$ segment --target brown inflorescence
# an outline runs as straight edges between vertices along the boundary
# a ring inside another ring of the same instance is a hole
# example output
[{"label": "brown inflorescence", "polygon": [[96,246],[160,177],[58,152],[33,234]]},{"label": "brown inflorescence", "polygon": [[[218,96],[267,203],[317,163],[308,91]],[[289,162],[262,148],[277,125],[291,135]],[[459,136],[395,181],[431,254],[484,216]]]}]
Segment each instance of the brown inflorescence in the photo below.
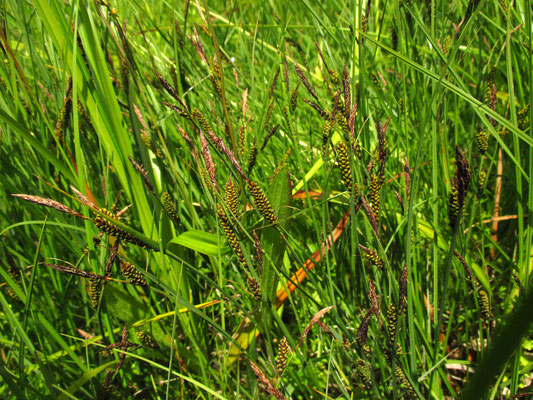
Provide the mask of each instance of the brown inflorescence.
[{"label": "brown inflorescence", "polygon": [[251,292],[254,296],[257,301],[260,301],[262,297],[262,293],[259,284],[256,279],[250,276],[247,279],[247,283],[249,288]]}]

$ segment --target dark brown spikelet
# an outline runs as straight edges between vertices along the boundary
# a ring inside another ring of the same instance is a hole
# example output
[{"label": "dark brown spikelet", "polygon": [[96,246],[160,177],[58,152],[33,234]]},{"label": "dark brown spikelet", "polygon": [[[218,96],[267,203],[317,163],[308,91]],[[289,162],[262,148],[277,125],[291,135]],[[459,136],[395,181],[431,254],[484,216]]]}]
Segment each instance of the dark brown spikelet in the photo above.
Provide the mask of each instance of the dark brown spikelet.
[{"label": "dark brown spikelet", "polygon": [[222,227],[230,245],[234,253],[243,266],[247,268],[246,261],[240,245],[236,235],[224,210],[221,205],[217,203],[217,210],[219,218],[219,221]]},{"label": "dark brown spikelet", "polygon": [[380,191],[381,185],[378,177],[373,173],[370,178],[370,192],[371,206],[376,222],[379,222],[380,212]]},{"label": "dark brown spikelet", "polygon": [[26,201],[34,203],[42,206],[49,207],[68,214],[85,219],[85,217],[66,206],[54,200],[47,198],[43,198],[38,196],[22,194],[12,194],[12,196],[20,198]]},{"label": "dark brown spikelet", "polygon": [[[352,186],[353,182],[351,169],[351,165],[348,150],[346,146],[343,141],[340,141],[336,148],[336,157],[337,163],[341,171],[341,175],[344,182],[348,190],[348,191],[352,192]],[[353,197],[357,197],[358,193],[357,183],[353,187]]]},{"label": "dark brown spikelet", "polygon": [[454,254],[455,256],[459,261],[463,267],[465,272],[466,279],[471,285],[474,290],[477,287],[478,283],[476,279],[472,274],[471,270],[467,262],[463,256],[456,250],[454,250]]},{"label": "dark brown spikelet", "polygon": [[287,364],[288,357],[290,352],[290,348],[287,340],[284,336],[280,341],[278,348],[278,354],[276,362],[277,371],[279,376],[281,376],[286,368]]},{"label": "dark brown spikelet", "polygon": [[261,151],[263,151],[271,137],[273,136],[279,127],[279,125],[274,125],[276,126],[272,127],[266,136],[261,147]]},{"label": "dark brown spikelet", "polygon": [[125,94],[128,95],[129,91],[129,74],[130,76],[128,63],[126,57],[122,57],[121,66],[121,73],[122,83],[124,90]]},{"label": "dark brown spikelet", "polygon": [[100,216],[96,216],[93,220],[94,224],[103,232],[114,236],[118,239],[122,240],[146,249],[150,249],[155,250],[152,246],[135,237],[134,236],[115,225],[110,221]]},{"label": "dark brown spikelet", "polygon": [[149,178],[148,177],[148,172],[144,169],[142,165],[138,164],[131,156],[128,156],[129,160],[134,168],[139,174],[141,177],[146,187],[152,192],[153,192],[153,186]]},{"label": "dark brown spikelet", "polygon": [[112,383],[113,379],[113,370],[109,369],[106,374],[106,377],[102,385],[98,399],[101,400],[107,400],[111,398],[114,388],[114,387]]},{"label": "dark brown spikelet", "polygon": [[119,264],[121,272],[123,276],[129,283],[144,287],[147,286],[147,282],[145,278],[142,273],[137,270],[134,265],[119,258]]},{"label": "dark brown spikelet", "polygon": [[475,142],[477,150],[482,154],[484,154],[488,149],[488,137],[486,133],[481,129],[478,129],[478,131],[476,135]]},{"label": "dark brown spikelet", "polygon": [[478,197],[482,194],[484,190],[487,173],[486,169],[484,168],[483,168],[480,173],[477,190],[477,193]]},{"label": "dark brown spikelet", "polygon": [[103,284],[103,280],[96,276],[91,276],[89,279],[87,287],[88,288],[88,292],[89,298],[93,307],[93,308],[97,308],[99,304],[100,298],[102,291]]},{"label": "dark brown spikelet", "polygon": [[396,364],[395,369],[395,376],[397,381],[400,385],[402,388],[406,390],[410,398],[415,399],[419,399],[419,398],[410,382],[407,378],[400,365]]},{"label": "dark brown spikelet", "polygon": [[356,337],[356,342],[358,347],[366,352],[366,349],[368,337],[368,330],[371,317],[373,313],[373,309],[369,309],[363,318],[357,330]]},{"label": "dark brown spikelet", "polygon": [[479,289],[478,292],[478,300],[480,307],[481,315],[483,319],[484,324],[487,325],[490,320],[491,315],[490,310],[490,305],[489,298],[487,292],[483,289]]},{"label": "dark brown spikelet", "polygon": [[225,186],[224,200],[227,206],[235,218],[239,218],[238,190],[236,185],[235,185],[230,177],[228,181]]},{"label": "dark brown spikelet", "polygon": [[322,135],[322,153],[323,159],[326,159],[327,154],[327,150],[330,136],[332,127],[332,124],[329,118],[327,118],[325,123]]},{"label": "dark brown spikelet", "polygon": [[215,61],[213,61],[213,65],[212,72],[209,77],[214,89],[217,94],[219,99],[222,99],[223,94],[222,91],[222,86],[221,82],[222,72],[219,64]]},{"label": "dark brown spikelet", "polygon": [[323,109],[317,104],[308,99],[303,98],[302,101],[309,105],[310,106],[316,111],[317,111],[321,118],[325,119],[329,119],[330,115],[327,111]]},{"label": "dark brown spikelet", "polygon": [[177,224],[179,223],[179,217],[171,197],[169,193],[165,192],[161,194],[161,201],[164,208],[167,213],[172,220]]},{"label": "dark brown spikelet", "polygon": [[211,126],[203,114],[196,108],[194,108],[191,113],[192,117],[205,133],[212,132],[212,130]]},{"label": "dark brown spikelet", "polygon": [[375,250],[366,247],[360,244],[359,245],[361,249],[362,249],[365,254],[366,258],[369,260],[372,265],[381,270],[385,269],[384,268],[384,264],[383,261]]},{"label": "dark brown spikelet", "polygon": [[398,316],[398,311],[394,303],[391,303],[388,308],[387,313],[387,331],[391,348],[392,348],[393,344],[394,344],[395,336],[397,328]]},{"label": "dark brown spikelet", "polygon": [[294,113],[298,103],[298,91],[299,85],[297,85],[295,89],[291,92],[290,101],[290,107],[291,113]]},{"label": "dark brown spikelet", "polygon": [[157,349],[160,347],[159,346],[151,334],[145,331],[137,331],[136,335],[139,341],[145,346],[153,349]]},{"label": "dark brown spikelet", "polygon": [[256,279],[251,276],[250,275],[247,279],[247,283],[250,290],[250,291],[253,295],[257,301],[260,301],[262,297],[262,293],[259,284]]},{"label": "dark brown spikelet", "polygon": [[369,388],[373,387],[372,386],[372,379],[371,368],[369,363],[361,359],[357,359],[357,373],[361,378],[366,386]]},{"label": "dark brown spikelet", "polygon": [[256,163],[257,159],[257,143],[255,137],[251,147],[248,162],[248,175],[250,175]]},{"label": "dark brown spikelet", "polygon": [[295,70],[301,81],[308,91],[317,101],[319,101],[318,97],[316,93],[307,79],[296,63],[295,66]]},{"label": "dark brown spikelet", "polygon": [[254,182],[250,180],[247,180],[247,186],[257,208],[263,217],[269,222],[274,225],[276,225],[278,221],[274,210],[268,199],[263,192],[259,186]]}]

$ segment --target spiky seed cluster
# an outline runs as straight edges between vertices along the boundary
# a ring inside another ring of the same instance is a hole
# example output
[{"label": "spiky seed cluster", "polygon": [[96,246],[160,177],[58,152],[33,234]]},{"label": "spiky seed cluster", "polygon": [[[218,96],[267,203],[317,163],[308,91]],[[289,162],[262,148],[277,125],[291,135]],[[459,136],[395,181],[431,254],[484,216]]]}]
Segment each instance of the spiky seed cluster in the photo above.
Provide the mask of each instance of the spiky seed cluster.
[{"label": "spiky seed cluster", "polygon": [[449,223],[452,228],[457,224],[457,219],[459,215],[460,210],[459,199],[459,194],[458,189],[455,185],[452,187],[452,191],[449,198],[448,214],[449,216]]},{"label": "spiky seed cluster", "polygon": [[480,307],[482,317],[485,324],[487,324],[490,319],[490,307],[489,298],[487,292],[483,289],[479,289],[478,292],[478,299]]},{"label": "spiky seed cluster", "polygon": [[255,137],[251,148],[250,151],[248,162],[248,175],[250,175],[256,162],[257,158],[257,149],[258,151],[257,145]]},{"label": "spiky seed cluster", "polygon": [[483,190],[484,190],[487,173],[486,169],[483,168],[480,173],[478,185],[477,189],[478,195],[478,196],[482,194]]},{"label": "spiky seed cluster", "polygon": [[399,304],[398,315],[400,316],[406,312],[407,300],[407,283],[408,273],[407,266],[405,263],[401,273],[399,283]]},{"label": "spiky seed cluster", "polygon": [[224,201],[231,212],[235,218],[239,218],[238,199],[238,191],[237,187],[230,178],[225,186]]},{"label": "spiky seed cluster", "polygon": [[159,348],[158,344],[157,343],[152,336],[152,335],[145,331],[137,331],[136,335],[138,339],[144,346],[149,347],[155,349]]},{"label": "spiky seed cluster", "polygon": [[370,321],[372,314],[372,309],[368,310],[360,324],[357,331],[356,336],[356,342],[358,347],[364,350],[365,346],[367,345],[368,333],[368,329]]},{"label": "spiky seed cluster", "polygon": [[120,269],[123,276],[128,282],[140,286],[147,286],[147,282],[145,278],[142,273],[137,270],[132,264],[121,259],[120,258],[119,263]]},{"label": "spiky seed cluster", "polygon": [[224,210],[221,205],[217,203],[217,210],[219,218],[219,221],[229,242],[230,246],[237,257],[243,266],[247,268],[246,261],[240,245],[236,235],[234,231]]},{"label": "spiky seed cluster", "polygon": [[384,264],[383,261],[375,250],[359,245],[365,254],[366,258],[370,261],[372,265],[381,270],[385,269],[384,268]]},{"label": "spiky seed cluster", "polygon": [[[148,133],[141,133],[141,139],[146,146],[148,148],[155,154],[157,158],[162,159],[164,158],[162,152],[160,148],[152,139]],[[188,116],[189,115],[182,111],[182,113],[188,117]]]},{"label": "spiky seed cluster", "polygon": [[344,137],[345,141],[349,143],[350,141],[350,132],[346,118],[342,113],[337,113],[335,119],[335,121],[337,125],[340,129]]},{"label": "spiky seed cluster", "polygon": [[400,365],[396,364],[395,369],[395,376],[397,380],[402,388],[406,389],[410,397],[413,398],[417,399],[419,398],[411,384],[407,378]]},{"label": "spiky seed cluster", "polygon": [[357,363],[357,372],[358,374],[362,379],[366,386],[371,387],[372,385],[371,368],[369,364],[363,360],[358,358]]},{"label": "spiky seed cluster", "polygon": [[121,76],[123,84],[124,91],[127,95],[129,92],[129,74],[130,76],[129,68],[126,57],[122,57],[121,66]]},{"label": "spiky seed cluster", "polygon": [[247,186],[256,206],[261,214],[266,220],[272,224],[276,225],[278,221],[274,210],[268,199],[263,192],[259,186],[254,182],[250,180],[247,180]]},{"label": "spiky seed cluster", "polygon": [[257,301],[261,301],[262,295],[261,289],[256,279],[250,276],[247,279],[247,283],[249,288],[251,292],[254,296]]},{"label": "spiky seed cluster", "polygon": [[244,126],[240,126],[239,129],[239,152],[241,159],[244,155],[245,145],[245,128]]},{"label": "spiky seed cluster", "polygon": [[266,129],[269,123],[273,113],[273,107],[274,105],[272,101],[271,101],[268,106],[265,119],[264,128],[265,129]]},{"label": "spiky seed cluster", "polygon": [[55,133],[56,137],[59,141],[63,140],[63,133],[65,128],[67,128],[70,122],[72,109],[72,81],[70,78],[67,84],[67,88],[64,103],[62,109],[61,109],[59,118],[55,128]]},{"label": "spiky seed cluster", "polygon": [[453,229],[458,222],[458,218],[461,213],[467,193],[467,189],[471,178],[471,173],[468,162],[464,153],[456,146],[456,169],[454,179],[452,183],[452,191],[450,195],[448,212],[450,221],[450,225]]},{"label": "spiky seed cluster", "polygon": [[179,223],[179,217],[171,197],[169,193],[165,192],[161,195],[161,201],[163,206],[165,210],[169,216],[174,222]]},{"label": "spiky seed cluster", "polygon": [[488,137],[487,135],[483,130],[479,129],[476,135],[475,142],[478,151],[482,154],[483,154],[487,151],[488,147]]},{"label": "spiky seed cluster", "polygon": [[212,132],[212,130],[211,126],[203,114],[196,108],[194,108],[191,113],[191,114],[193,118],[198,124],[205,133]]},{"label": "spiky seed cluster", "polygon": [[448,35],[445,38],[443,48],[443,54],[446,55],[450,52],[449,51],[451,44],[451,37],[452,36]]},{"label": "spiky seed cluster", "polygon": [[[148,244],[137,238],[115,225],[110,221],[100,216],[96,216],[93,220],[94,224],[103,232],[114,236],[118,239],[128,242],[141,247],[145,249],[155,249]],[[104,212],[101,210],[102,214]]]},{"label": "spiky seed cluster", "polygon": [[377,223],[379,221],[380,213],[380,194],[381,184],[379,179],[377,175],[372,174],[370,178],[370,191],[371,207],[375,217]]},{"label": "spiky seed cluster", "polygon": [[294,133],[291,119],[286,107],[285,106],[282,110],[284,118],[287,124],[288,129],[288,133],[292,136]]},{"label": "spiky seed cluster", "polygon": [[484,102],[486,103],[490,103],[491,96],[492,96],[494,81],[496,69],[496,66],[493,66],[490,71],[487,77],[487,80],[485,90],[485,95]]},{"label": "spiky seed cluster", "polygon": [[292,114],[295,110],[297,106],[298,102],[298,87],[300,86],[296,86],[296,88],[291,92],[290,101],[290,108]]},{"label": "spiky seed cluster", "polygon": [[91,276],[89,279],[88,286],[88,292],[89,298],[93,307],[97,309],[99,302],[102,290],[103,282],[102,280],[95,276]]},{"label": "spiky seed cluster", "polygon": [[343,333],[343,338],[342,345],[344,350],[347,351],[351,348],[351,343],[349,339],[345,333]]},{"label": "spiky seed cluster", "polygon": [[148,189],[149,191],[153,192],[153,186],[148,176],[148,172],[144,169],[142,165],[137,163],[130,155],[129,159],[134,168],[139,174],[143,180],[143,181],[145,185]]},{"label": "spiky seed cluster", "polygon": [[[353,181],[352,178],[351,165],[346,145],[341,140],[336,148],[336,155],[337,163],[341,171],[341,175],[344,182],[347,188],[351,193],[352,189],[352,185]],[[353,194],[356,198],[358,191],[356,183],[353,187]]]},{"label": "spiky seed cluster", "polygon": [[526,117],[528,116],[529,110],[530,105],[528,103],[523,109],[519,111],[517,116],[518,118],[518,125],[519,129],[524,130],[526,127]]},{"label": "spiky seed cluster", "polygon": [[332,127],[331,119],[327,118],[325,123],[322,136],[322,155],[325,160],[327,153],[327,147],[329,140]]},{"label": "spiky seed cluster", "polygon": [[287,363],[288,356],[290,352],[291,351],[287,340],[284,336],[280,341],[278,348],[278,352],[277,361],[276,363],[278,375],[282,375],[286,367]]},{"label": "spiky seed cluster", "polygon": [[396,306],[392,303],[391,303],[388,308],[387,313],[387,332],[388,334],[391,347],[393,346],[396,332],[397,328],[398,315]]}]

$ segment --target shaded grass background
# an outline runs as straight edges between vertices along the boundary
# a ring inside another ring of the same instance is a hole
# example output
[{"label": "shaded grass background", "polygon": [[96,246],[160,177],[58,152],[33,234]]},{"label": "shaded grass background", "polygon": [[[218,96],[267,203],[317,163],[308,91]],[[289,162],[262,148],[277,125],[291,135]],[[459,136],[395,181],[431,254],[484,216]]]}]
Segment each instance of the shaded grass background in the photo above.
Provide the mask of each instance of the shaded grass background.
[{"label": "shaded grass background", "polygon": [[[456,397],[470,377],[448,365],[478,366],[485,339],[476,298],[466,283],[461,265],[454,260],[447,292],[442,289],[452,234],[446,212],[456,144],[467,150],[474,176],[461,230],[476,225],[454,243],[490,296],[496,326],[505,321],[519,295],[510,273],[513,270],[527,289],[531,252],[531,111],[525,125],[518,129],[518,112],[531,102],[531,21],[528,3],[482,2],[455,34],[469,6],[466,2],[436,2],[417,4],[375,2],[371,5],[365,44],[358,40],[367,3],[357,2],[210,3],[211,23],[221,53],[230,59],[223,64],[224,82],[234,134],[242,121],[242,93],[248,87],[248,115],[252,117],[245,141],[249,150],[254,137],[260,144],[267,133],[263,126],[275,70],[289,60],[289,93],[281,72],[275,89],[273,122],[282,126],[259,157],[251,177],[266,190],[271,176],[289,147],[293,149],[287,164],[293,184],[298,183],[321,157],[323,120],[301,100],[291,118],[294,127],[290,131],[282,112],[299,80],[292,65],[298,62],[316,90],[324,108],[330,108],[332,94],[319,69],[323,66],[313,41],[318,41],[329,67],[340,76],[346,62],[351,77],[353,100],[359,101],[355,133],[363,149],[363,161],[354,160],[355,180],[363,186],[367,179],[366,168],[377,145],[376,121],[390,119],[387,135],[390,156],[386,166],[386,180],[393,180],[382,189],[381,243],[364,213],[352,209],[350,226],[278,315],[266,299],[259,307],[266,319],[256,321],[262,334],[246,351],[236,369],[224,369],[231,336],[246,315],[254,321],[256,303],[246,292],[246,277],[232,254],[208,256],[177,246],[172,257],[127,246],[125,255],[150,276],[151,290],[107,284],[99,311],[91,309],[82,280],[46,269],[40,262],[68,262],[101,274],[108,256],[106,245],[94,247],[93,238],[99,233],[92,224],[10,198],[9,193],[28,193],[53,198],[89,216],[88,209],[43,182],[48,182],[69,193],[69,185],[92,192],[99,206],[111,208],[120,191],[119,209],[133,202],[125,223],[163,245],[185,230],[196,229],[219,235],[221,245],[226,244],[216,221],[215,198],[205,187],[194,159],[176,127],[179,123],[200,147],[194,126],[161,103],[172,101],[155,77],[155,69],[173,84],[188,106],[200,108],[222,138],[225,130],[212,115],[223,121],[225,112],[208,78],[210,72],[187,37],[197,29],[209,58],[216,54],[199,9],[206,15],[204,4],[176,5],[117,1],[106,7],[94,2],[2,2],[3,54],[0,108],[2,190],[0,194],[2,276],[22,301],[8,300],[5,289],[0,295],[4,317],[0,329],[3,346],[2,391],[6,396],[94,398],[99,391],[107,362],[96,345],[83,346],[83,332],[103,336],[104,345],[120,340],[121,326],[184,308],[190,311],[142,326],[153,333],[163,350],[139,354],[145,359],[129,358],[115,381],[117,395],[128,396],[140,390],[148,397],[212,398],[200,383],[225,398],[258,398],[260,389],[246,359],[256,360],[273,380],[277,341],[285,334],[293,348],[312,315],[329,304],[338,306],[323,320],[340,337],[344,332],[353,342],[357,327],[369,306],[368,279],[377,284],[383,316],[390,301],[396,301],[398,276],[405,263],[409,269],[408,313],[396,338],[406,353],[397,359],[419,393],[428,398]],[[370,390],[353,371],[358,357],[315,327],[306,345],[292,357],[283,378],[282,391],[295,398],[349,397],[389,398],[403,395],[386,360],[387,339],[373,318],[369,332],[375,383]],[[346,197],[329,197],[345,190],[332,156],[303,187],[323,194],[320,199],[295,200],[287,234],[287,250],[272,270],[282,282],[310,257],[349,208]],[[526,342],[508,363],[500,359],[499,378],[489,396],[497,399],[516,394],[531,378],[531,342]],[[494,64],[497,92],[496,112],[511,132],[490,140],[485,159],[476,151],[474,140],[479,124],[493,135],[503,127],[489,128],[482,106],[487,75]],[[174,228],[129,162],[128,155],[144,163],[157,192],[168,191],[175,200],[182,225]],[[73,103],[81,102],[84,112],[75,107],[62,145],[53,133],[63,104],[68,77],[73,79]],[[491,223],[482,223],[494,215],[498,162],[504,165],[499,214],[517,216],[498,224],[497,242],[491,236]],[[387,264],[384,272],[373,271],[360,252],[358,243],[377,249]],[[478,199],[473,193],[482,164],[488,171],[486,189]],[[262,228],[258,213],[251,210],[242,220],[245,231]],[[232,171],[225,158],[215,155],[221,186]],[[164,159],[157,159],[140,138],[144,130],[161,149]],[[243,295],[195,312],[191,306],[237,294]],[[412,169],[410,199],[402,176],[406,157]],[[247,258],[254,260],[252,242],[242,235]],[[22,271],[18,281],[9,278],[9,265]],[[145,130],[135,110],[136,106],[149,128]],[[311,98],[301,84],[299,97]],[[393,190],[403,199],[403,214]],[[442,314],[443,330],[434,335]],[[275,249],[264,258],[276,259]],[[393,27],[398,45],[393,49]]]}]

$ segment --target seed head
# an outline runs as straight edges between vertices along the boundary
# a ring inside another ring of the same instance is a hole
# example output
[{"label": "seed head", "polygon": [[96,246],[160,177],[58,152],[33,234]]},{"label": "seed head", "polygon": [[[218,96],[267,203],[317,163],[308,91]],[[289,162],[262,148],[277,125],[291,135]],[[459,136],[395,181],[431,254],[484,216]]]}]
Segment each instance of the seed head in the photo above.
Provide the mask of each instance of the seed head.
[{"label": "seed head", "polygon": [[283,337],[280,342],[278,348],[277,364],[277,369],[278,375],[282,375],[286,367],[287,363],[288,356],[291,350],[287,341],[286,337]]},{"label": "seed head", "polygon": [[247,283],[249,288],[251,292],[254,296],[257,301],[260,301],[262,297],[261,289],[256,279],[251,276],[250,275],[247,279]]},{"label": "seed head", "polygon": [[256,206],[263,217],[269,222],[274,225],[276,225],[278,221],[275,212],[268,199],[263,192],[259,186],[254,182],[250,180],[247,180],[247,186]]},{"label": "seed head", "polygon": [[147,282],[145,278],[142,273],[137,270],[132,264],[121,259],[120,258],[119,263],[121,272],[124,277],[128,282],[139,286],[143,286],[143,287],[147,286]]}]

